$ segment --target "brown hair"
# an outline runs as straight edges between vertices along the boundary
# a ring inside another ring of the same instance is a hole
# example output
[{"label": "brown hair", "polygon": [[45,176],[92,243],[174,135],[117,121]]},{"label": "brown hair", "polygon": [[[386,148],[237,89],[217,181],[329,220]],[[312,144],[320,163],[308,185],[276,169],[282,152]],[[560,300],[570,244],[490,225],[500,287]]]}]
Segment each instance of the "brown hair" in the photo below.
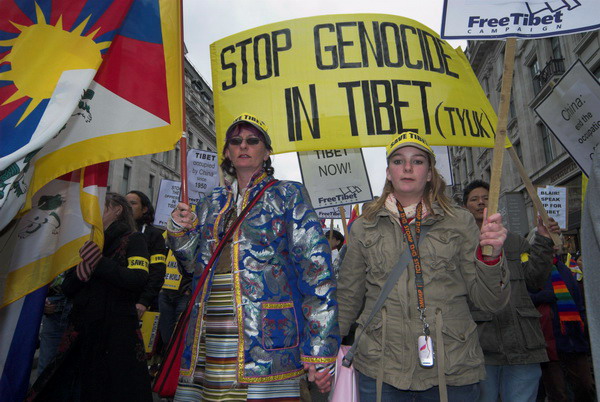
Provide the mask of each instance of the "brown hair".
[{"label": "brown hair", "polygon": [[[255,127],[249,123],[239,123],[229,132],[222,150],[222,154],[223,160],[220,166],[223,171],[224,172],[234,177],[236,176],[236,170],[232,162],[229,158],[225,156],[225,152],[229,144],[228,141],[231,138],[238,135],[242,128],[245,128],[250,131],[258,137],[262,141],[265,146],[267,150],[272,151],[272,147],[266,142],[263,134]],[[270,157],[264,162],[263,166],[266,173],[271,176],[274,174],[274,169],[272,166],[272,161]]]},{"label": "brown hair", "polygon": [[[453,216],[452,207],[451,208],[452,202],[448,196],[445,193],[446,184],[436,167],[431,165],[431,156],[428,155],[428,161],[432,174],[432,179],[426,185],[424,191],[423,197],[426,207],[431,212],[433,203],[437,203],[447,214]],[[378,199],[366,205],[363,214],[367,220],[373,220],[378,211],[385,206],[385,203],[389,194],[393,193],[394,190],[393,185],[387,178],[381,195]]]},{"label": "brown hair", "polygon": [[109,206],[113,207],[117,206],[121,206],[122,210],[118,217],[114,221],[119,221],[125,223],[131,230],[133,232],[137,231],[136,223],[133,217],[133,212],[131,207],[129,203],[125,197],[119,194],[111,192],[106,193],[105,208]]}]

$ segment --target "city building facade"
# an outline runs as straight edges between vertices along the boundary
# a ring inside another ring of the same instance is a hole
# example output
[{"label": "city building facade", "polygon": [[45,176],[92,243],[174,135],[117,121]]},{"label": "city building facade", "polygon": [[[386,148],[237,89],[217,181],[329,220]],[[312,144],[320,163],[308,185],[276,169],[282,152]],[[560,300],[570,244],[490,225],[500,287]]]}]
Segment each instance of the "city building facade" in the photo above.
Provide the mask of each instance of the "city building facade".
[{"label": "city building facade", "polygon": [[[111,161],[109,170],[108,183],[108,190],[124,194],[137,189],[147,194],[155,206],[161,179],[180,180],[180,164],[181,150],[178,142],[172,150],[156,154],[125,158]],[[185,58],[185,100],[186,106],[187,142],[188,148],[216,151],[216,137],[212,89],[190,62]]]},{"label": "city building facade", "polygon": [[[598,30],[586,33],[539,39],[517,40],[512,91],[510,103],[507,134],[527,173],[535,186],[553,185],[567,187],[567,226],[564,233],[571,249],[579,249],[578,237],[581,219],[582,183],[582,172],[570,156],[534,112],[534,108],[543,100],[562,74],[579,58],[596,77],[600,77],[600,38]],[[468,41],[466,54],[483,89],[494,108],[498,110],[504,62],[504,41]],[[512,225],[509,221],[509,229],[525,234],[533,227],[536,214],[531,199],[527,193],[517,169],[507,152],[504,159],[499,205],[499,210],[512,210]],[[493,149],[483,148],[450,147],[450,153],[453,169],[454,184],[452,190],[454,198],[462,201],[462,192],[467,183],[475,179],[490,180]],[[515,219],[515,214],[521,214],[521,219]]]}]

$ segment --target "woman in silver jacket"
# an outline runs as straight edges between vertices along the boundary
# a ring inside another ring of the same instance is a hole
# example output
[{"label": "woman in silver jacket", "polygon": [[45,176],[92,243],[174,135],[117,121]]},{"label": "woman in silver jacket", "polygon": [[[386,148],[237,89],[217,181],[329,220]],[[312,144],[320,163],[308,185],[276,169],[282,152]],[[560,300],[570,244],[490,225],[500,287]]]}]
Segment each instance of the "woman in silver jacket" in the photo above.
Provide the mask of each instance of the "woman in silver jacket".
[{"label": "woman in silver jacket", "polygon": [[271,186],[273,170],[270,164],[271,143],[265,123],[250,114],[241,114],[227,130],[221,167],[226,174],[226,186],[217,188],[199,204],[194,215],[186,204],[180,203],[173,213],[169,227],[169,244],[182,267],[194,276],[193,286],[207,264],[214,249],[247,205],[264,189],[264,194],[251,209],[226,243],[195,303],[187,331],[180,373],[180,381],[174,400],[233,401],[256,400],[299,400],[299,379],[307,369],[309,380],[314,380],[323,393],[328,391],[339,344],[335,282],[331,266],[330,249],[304,187],[299,182],[277,181]]},{"label": "woman in silver jacket", "polygon": [[[349,237],[348,250],[339,274],[338,293],[340,333],[346,335],[352,323],[357,321],[359,338],[353,364],[359,375],[360,401],[477,400],[477,383],[485,376],[483,355],[478,340],[475,324],[471,317],[467,300],[487,311],[496,311],[506,304],[509,296],[509,282],[501,252],[506,233],[498,213],[487,218],[480,233],[469,211],[453,206],[444,193],[445,185],[435,166],[435,155],[424,139],[416,133],[406,132],[397,136],[387,148],[386,182],[382,196],[367,206],[362,216],[354,223]],[[372,321],[366,322],[387,279],[405,250],[407,250],[405,269]],[[487,245],[492,247],[491,257],[482,257],[480,248]]]}]

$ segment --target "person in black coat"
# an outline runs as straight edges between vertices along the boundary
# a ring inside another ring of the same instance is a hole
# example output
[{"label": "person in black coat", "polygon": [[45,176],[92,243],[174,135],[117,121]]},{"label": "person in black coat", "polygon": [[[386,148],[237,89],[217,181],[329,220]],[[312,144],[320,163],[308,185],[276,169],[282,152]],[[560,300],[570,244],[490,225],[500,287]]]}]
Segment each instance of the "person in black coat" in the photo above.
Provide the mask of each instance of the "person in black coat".
[{"label": "person in black coat", "polygon": [[64,337],[57,356],[40,377],[30,392],[28,400],[61,401],[152,401],[151,385],[135,305],[148,280],[149,255],[143,235],[136,231],[131,208],[124,196],[108,192],[103,216],[104,232],[104,246],[102,250],[94,243],[87,241],[80,250],[81,262],[66,274],[62,287],[64,294],[73,300],[69,329]]},{"label": "person in black coat", "polygon": [[163,231],[153,226],[155,211],[149,198],[142,192],[134,190],[129,192],[126,197],[132,207],[133,215],[138,230],[143,233],[150,255],[150,261],[148,281],[136,305],[140,320],[146,310],[156,310],[158,306],[158,302],[157,298],[163,285],[166,269],[166,261],[167,249],[163,235]]}]

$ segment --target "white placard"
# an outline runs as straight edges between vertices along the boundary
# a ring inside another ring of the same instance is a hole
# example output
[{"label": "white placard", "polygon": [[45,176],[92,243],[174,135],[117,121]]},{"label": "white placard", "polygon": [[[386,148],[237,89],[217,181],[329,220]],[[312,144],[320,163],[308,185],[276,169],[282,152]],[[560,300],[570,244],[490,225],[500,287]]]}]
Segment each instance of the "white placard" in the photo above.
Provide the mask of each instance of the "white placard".
[{"label": "white placard", "polygon": [[567,229],[567,188],[563,187],[547,186],[545,187],[538,187],[537,190],[538,195],[548,215],[556,220],[562,229]]},{"label": "white placard", "polygon": [[[189,149],[187,156],[188,182],[188,195],[190,204],[193,208],[203,196],[211,192],[217,186],[219,181],[218,170],[218,160],[215,152],[193,149]],[[162,179],[160,185],[157,201],[154,225],[156,226],[165,227],[172,211],[179,201],[180,189],[180,181]]]},{"label": "white placard", "polygon": [[534,110],[567,151],[578,164],[585,174],[589,176],[592,165],[592,157],[597,146],[600,141],[600,83],[579,59],[568,70],[554,87],[551,92]]},{"label": "white placard", "polygon": [[445,39],[494,39],[510,37],[521,37],[530,38],[555,36],[595,30],[600,27],[600,22],[598,15],[600,4],[600,0],[552,0],[548,1],[538,0],[445,0],[443,10],[441,37]]},{"label": "white placard", "polygon": [[306,186],[314,208],[320,208],[346,205],[365,202],[372,200],[372,193],[361,149],[348,149],[346,150],[324,150],[304,152],[299,152],[298,157],[304,185]]},{"label": "white placard", "polygon": [[218,163],[217,153],[213,152],[194,149],[189,149],[187,157],[188,185],[188,191],[190,199],[199,199],[201,194],[209,194],[219,184]]},{"label": "white placard", "polygon": [[[329,207],[327,208],[316,209],[317,216],[321,219],[341,219],[341,213],[339,207]],[[350,204],[343,207],[346,215],[346,220],[350,220],[351,208]]]},{"label": "white placard", "polygon": [[167,179],[161,179],[156,207],[154,225],[165,228],[172,211],[177,205],[179,200],[180,186],[181,185],[180,181],[169,180]]}]

